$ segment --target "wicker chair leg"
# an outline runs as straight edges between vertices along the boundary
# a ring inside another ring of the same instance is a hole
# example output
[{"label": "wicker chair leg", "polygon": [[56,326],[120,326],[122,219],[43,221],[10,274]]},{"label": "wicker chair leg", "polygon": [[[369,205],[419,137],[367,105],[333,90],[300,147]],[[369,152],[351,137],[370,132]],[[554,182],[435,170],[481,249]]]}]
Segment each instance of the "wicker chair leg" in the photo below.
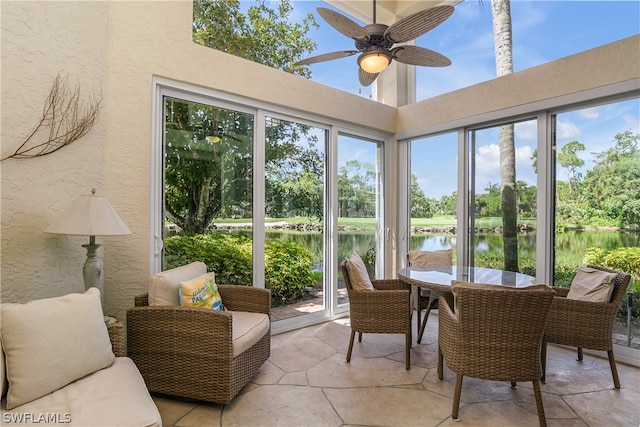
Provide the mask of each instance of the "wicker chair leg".
[{"label": "wicker chair leg", "polygon": [[583,360],[583,349],[582,347],[578,347],[577,350],[578,359],[577,357],[578,362]]},{"label": "wicker chair leg", "polygon": [[351,332],[349,345],[347,354],[346,359],[347,362],[350,362],[351,357],[352,353],[353,345],[355,336],[355,332],[353,329]]},{"label": "wicker chair leg", "polygon": [[620,384],[615,361],[613,350],[608,350],[607,352],[608,354],[609,362],[614,382],[614,385],[615,389],[620,389]]},{"label": "wicker chair leg", "polygon": [[[417,324],[418,330],[419,330],[422,323],[421,319],[422,309],[420,301],[422,299],[420,298],[421,292],[422,287],[417,287],[417,309],[416,307],[417,315]],[[421,337],[419,334],[418,339],[418,344],[420,343],[420,339]]]},{"label": "wicker chair leg", "polygon": [[457,374],[456,381],[453,404],[452,409],[452,419],[459,420],[459,407],[461,394],[463,375],[461,374]]},{"label": "wicker chair leg", "polygon": [[443,354],[439,346],[438,349],[438,365],[437,367],[438,379],[442,381],[443,379]]},{"label": "wicker chair leg", "polygon": [[405,356],[406,362],[406,370],[410,370],[410,350],[412,342],[412,335],[410,331],[406,333],[406,343],[405,347],[406,357]]},{"label": "wicker chair leg", "polygon": [[538,412],[539,422],[541,427],[547,427],[546,419],[544,411],[542,397],[540,389],[539,381],[533,381],[534,395],[535,395],[537,411]]},{"label": "wicker chair leg", "polygon": [[511,386],[512,390],[514,388],[516,388],[517,384],[516,382],[511,382]]},{"label": "wicker chair leg", "polygon": [[418,319],[418,323],[420,326],[419,330],[418,335],[417,343],[420,344],[424,333],[429,315],[431,310],[437,301],[439,299],[432,297],[434,296],[430,296],[429,299],[427,306],[426,313],[421,323]]},{"label": "wicker chair leg", "polygon": [[546,362],[547,346],[547,342],[543,340],[541,347],[541,363],[542,371],[541,382],[544,384],[546,380]]},{"label": "wicker chair leg", "polygon": [[359,336],[358,334],[358,342],[362,342],[362,334],[363,336],[362,332],[358,332]]}]

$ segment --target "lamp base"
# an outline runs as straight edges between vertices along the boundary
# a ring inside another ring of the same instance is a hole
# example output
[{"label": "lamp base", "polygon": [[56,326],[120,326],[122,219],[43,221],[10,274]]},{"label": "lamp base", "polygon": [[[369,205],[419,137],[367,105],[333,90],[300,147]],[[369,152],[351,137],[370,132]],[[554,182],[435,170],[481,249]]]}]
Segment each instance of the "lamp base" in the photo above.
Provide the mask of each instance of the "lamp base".
[{"label": "lamp base", "polygon": [[85,288],[87,290],[91,287],[95,287],[99,289],[102,297],[102,285],[101,281],[102,263],[98,256],[97,251],[101,244],[90,243],[90,244],[81,245],[87,250],[87,258],[83,266],[83,276]]}]

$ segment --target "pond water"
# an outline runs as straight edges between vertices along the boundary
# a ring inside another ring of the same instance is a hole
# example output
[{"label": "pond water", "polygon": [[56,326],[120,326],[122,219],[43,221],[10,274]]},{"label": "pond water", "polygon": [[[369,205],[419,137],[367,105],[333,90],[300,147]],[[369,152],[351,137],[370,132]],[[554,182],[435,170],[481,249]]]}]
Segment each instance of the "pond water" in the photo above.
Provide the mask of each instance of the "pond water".
[{"label": "pond water", "polygon": [[[598,247],[606,250],[621,247],[627,247],[640,246],[640,233],[636,233],[609,231],[570,231],[557,234],[556,239],[556,257],[565,261],[580,264],[587,248]],[[375,240],[373,232],[341,232],[338,236],[338,242],[339,260],[349,256],[353,249],[364,256],[368,249],[375,247]],[[323,251],[322,234],[318,233],[295,232],[287,231],[267,231],[267,238],[279,238],[297,241],[306,247],[314,253],[314,264],[322,265],[322,255]],[[456,236],[449,234],[423,234],[411,236],[410,250],[436,250],[456,247]],[[483,252],[499,254],[502,252],[502,235],[498,233],[476,234],[476,252]],[[524,256],[535,257],[536,232],[519,234],[518,239],[519,252]]]}]

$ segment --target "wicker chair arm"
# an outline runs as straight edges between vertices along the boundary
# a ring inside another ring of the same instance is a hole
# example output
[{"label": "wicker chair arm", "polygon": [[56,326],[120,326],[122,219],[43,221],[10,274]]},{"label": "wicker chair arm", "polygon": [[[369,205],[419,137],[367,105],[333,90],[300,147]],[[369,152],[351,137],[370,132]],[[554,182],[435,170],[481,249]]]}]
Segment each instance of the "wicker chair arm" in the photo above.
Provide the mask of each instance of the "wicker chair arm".
[{"label": "wicker chair arm", "polygon": [[266,314],[270,316],[270,305],[271,303],[270,290],[266,289],[256,288],[251,286],[233,285],[217,285],[224,305],[228,310],[236,311],[253,312]]},{"label": "wicker chair arm", "polygon": [[[127,312],[127,333],[130,354],[133,350],[137,352],[145,351],[160,354],[179,354],[183,352],[207,355],[218,354],[229,357],[232,353],[232,312],[206,309],[174,306],[131,307]],[[135,343],[139,348],[131,349],[131,343]]]},{"label": "wicker chair arm", "polygon": [[411,285],[404,283],[397,279],[380,279],[376,280],[372,280],[372,284],[376,290],[410,290]]},{"label": "wicker chair arm", "polygon": [[385,310],[392,309],[392,306],[398,306],[405,310],[409,311],[410,294],[409,290],[387,290],[365,291],[352,290],[349,294],[349,300],[352,305],[377,305],[376,309],[383,313]]},{"label": "wicker chair arm", "polygon": [[552,287],[556,295],[555,296],[557,297],[566,298],[570,290],[570,288],[564,288],[556,287]]},{"label": "wicker chair arm", "polygon": [[111,343],[113,352],[116,357],[122,357],[126,356],[124,325],[123,323],[112,323],[106,325]]}]

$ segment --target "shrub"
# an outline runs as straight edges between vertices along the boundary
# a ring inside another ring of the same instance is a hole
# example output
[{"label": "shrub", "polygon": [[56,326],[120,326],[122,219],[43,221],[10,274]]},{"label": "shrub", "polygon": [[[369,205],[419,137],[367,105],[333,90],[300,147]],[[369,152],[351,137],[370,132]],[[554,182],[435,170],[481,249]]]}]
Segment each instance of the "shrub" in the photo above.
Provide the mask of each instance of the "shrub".
[{"label": "shrub", "polygon": [[[632,292],[632,315],[634,322],[638,322],[640,317],[640,247],[622,247],[608,251],[598,248],[589,248],[583,260],[583,264],[594,264],[620,271],[631,274],[631,281],[627,290]],[[622,303],[617,315],[620,320],[626,319],[628,310],[627,303]]]},{"label": "shrub", "polygon": [[[170,269],[196,261],[203,261],[207,266],[207,270],[216,272],[216,282],[221,284],[252,285],[252,239],[242,234],[219,232],[212,232],[207,234],[187,235],[177,235],[165,239],[165,268]],[[265,287],[271,291],[273,305],[277,305],[301,298],[306,287],[313,286],[315,281],[312,269],[312,254],[303,246],[296,242],[286,240],[270,239],[265,242]]]}]

